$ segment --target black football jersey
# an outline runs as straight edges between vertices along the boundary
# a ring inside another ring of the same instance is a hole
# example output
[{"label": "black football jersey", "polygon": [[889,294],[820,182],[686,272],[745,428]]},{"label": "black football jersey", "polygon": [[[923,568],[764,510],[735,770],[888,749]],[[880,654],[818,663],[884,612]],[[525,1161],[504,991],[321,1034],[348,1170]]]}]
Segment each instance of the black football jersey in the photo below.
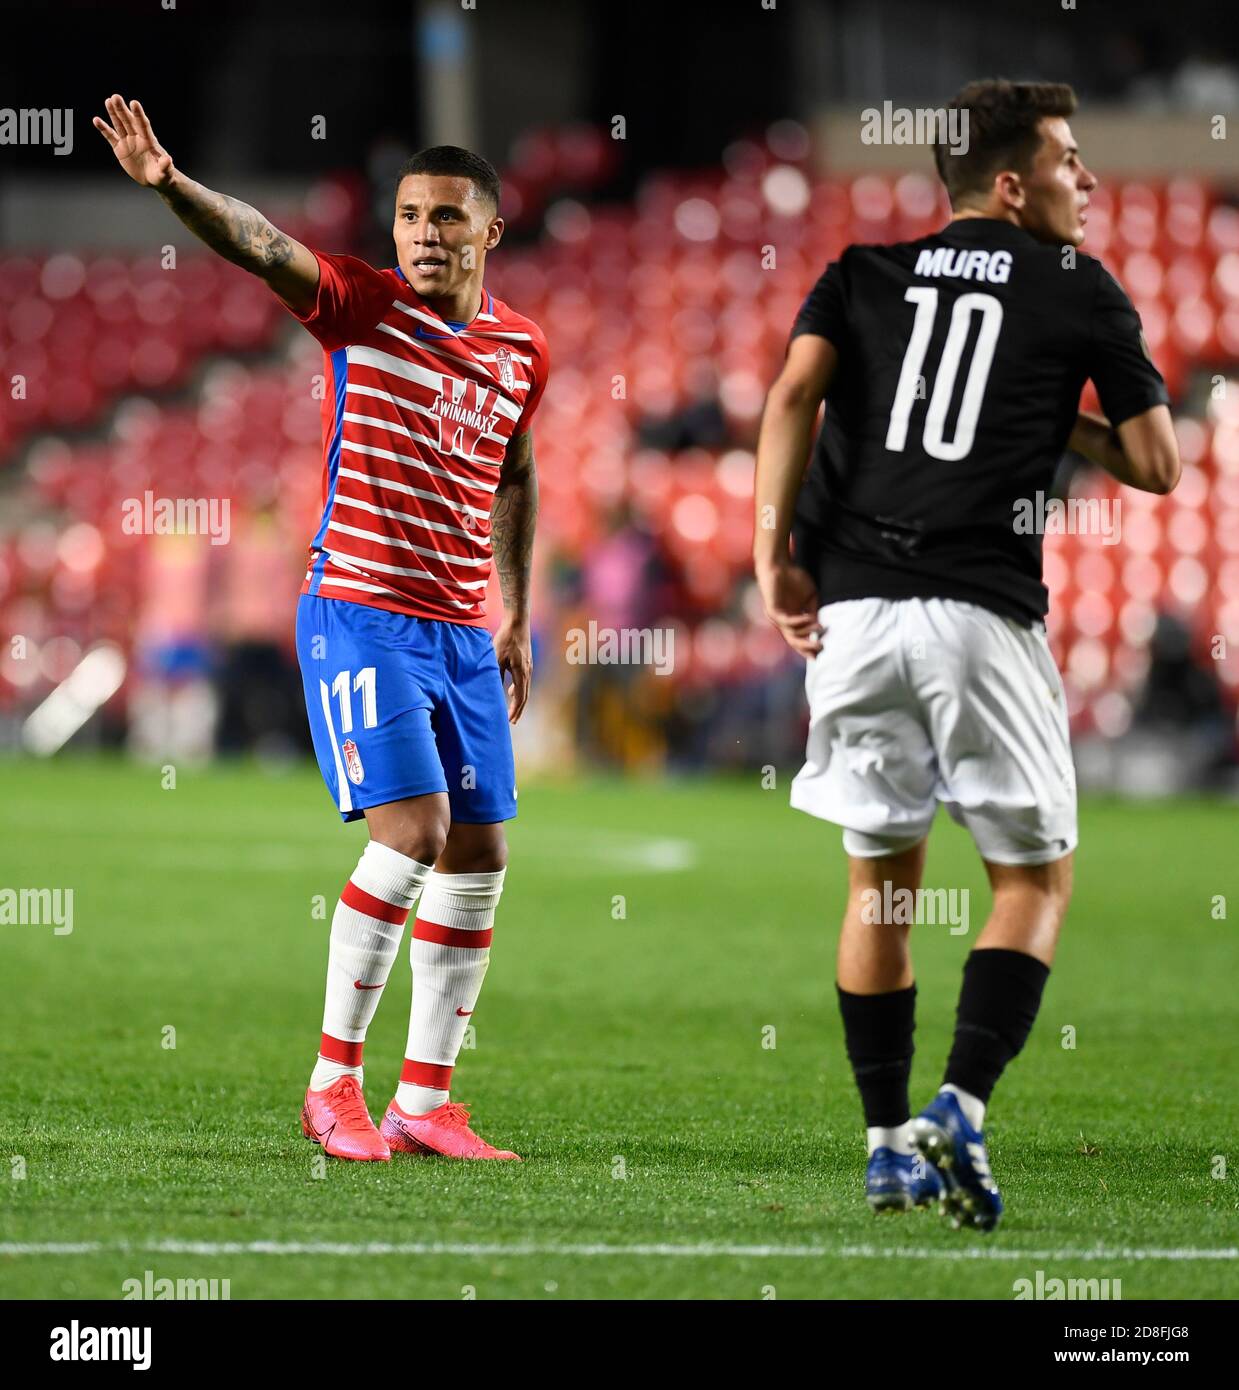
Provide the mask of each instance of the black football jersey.
[{"label": "black football jersey", "polygon": [[1114,426],[1169,399],[1162,379],[1148,354],[1138,315],[1124,290],[1095,258],[1041,242],[1001,219],[962,219],[919,241],[889,245],[852,245],[819,278],[795,321],[791,336],[808,333],[830,340],[840,358],[826,401],[824,421],[797,505],[792,544],[796,560],[816,576],[822,603],[869,596],[965,599],[1028,624],[1044,618],[1048,599],[1041,575],[1041,535],[1020,533],[1015,521],[1049,488],[1076,418],[1083,384],[1091,377],[1106,415]]}]

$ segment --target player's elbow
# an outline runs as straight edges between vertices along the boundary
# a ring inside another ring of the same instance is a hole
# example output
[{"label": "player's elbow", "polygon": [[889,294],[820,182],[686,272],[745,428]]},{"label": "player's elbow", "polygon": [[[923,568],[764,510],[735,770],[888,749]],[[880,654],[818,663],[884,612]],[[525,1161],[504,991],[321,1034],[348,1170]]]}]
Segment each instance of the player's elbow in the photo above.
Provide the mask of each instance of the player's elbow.
[{"label": "player's elbow", "polygon": [[1172,492],[1179,483],[1182,472],[1181,461],[1177,450],[1175,448],[1162,464],[1157,476],[1157,484],[1152,490],[1162,495]]},{"label": "player's elbow", "polygon": [[1148,481],[1142,490],[1157,495],[1166,495],[1172,491],[1177,483],[1177,476],[1172,482],[1159,477]]},{"label": "player's elbow", "polygon": [[793,414],[816,413],[821,401],[821,393],[814,383],[797,374],[784,373],[773,384],[767,396],[766,409],[768,413]]},{"label": "player's elbow", "polygon": [[1168,494],[1175,488],[1181,475],[1181,464],[1177,441],[1169,411],[1165,406],[1159,406],[1119,426],[1118,433],[1121,448],[1127,462],[1132,484],[1145,491],[1160,495]]},{"label": "player's elbow", "polygon": [[793,338],[783,367],[768,394],[765,413],[767,418],[781,416],[811,424],[835,374],[838,355],[833,345],[825,339],[811,334],[803,334]]},{"label": "player's elbow", "polygon": [[1142,490],[1158,495],[1166,495],[1173,491],[1181,478],[1181,462],[1176,446],[1154,450],[1149,455],[1132,461],[1141,480]]}]

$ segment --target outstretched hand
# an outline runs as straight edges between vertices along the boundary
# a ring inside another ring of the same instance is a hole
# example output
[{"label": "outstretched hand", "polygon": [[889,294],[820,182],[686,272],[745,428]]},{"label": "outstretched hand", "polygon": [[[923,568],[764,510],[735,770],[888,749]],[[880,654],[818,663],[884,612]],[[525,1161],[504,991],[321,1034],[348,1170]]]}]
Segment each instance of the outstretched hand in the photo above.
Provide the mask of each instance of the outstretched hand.
[{"label": "outstretched hand", "polygon": [[149,120],[140,103],[135,100],[128,103],[117,93],[106,99],[105,106],[112,124],[98,117],[93,118],[93,124],[109,143],[121,167],[140,186],[159,189],[170,183],[175,172],[172,158],[161,146],[155,136]]}]

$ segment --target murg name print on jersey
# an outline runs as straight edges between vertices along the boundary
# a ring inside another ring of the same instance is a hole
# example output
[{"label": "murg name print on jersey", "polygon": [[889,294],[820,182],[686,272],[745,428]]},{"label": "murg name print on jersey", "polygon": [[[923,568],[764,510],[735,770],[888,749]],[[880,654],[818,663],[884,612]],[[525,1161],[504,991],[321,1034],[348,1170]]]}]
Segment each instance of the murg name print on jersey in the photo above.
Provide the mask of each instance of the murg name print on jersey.
[{"label": "murg name print on jersey", "polygon": [[996,283],[1007,283],[1012,269],[1012,254],[1008,251],[973,250],[938,247],[922,249],[918,256],[914,272],[917,276],[958,278]]}]

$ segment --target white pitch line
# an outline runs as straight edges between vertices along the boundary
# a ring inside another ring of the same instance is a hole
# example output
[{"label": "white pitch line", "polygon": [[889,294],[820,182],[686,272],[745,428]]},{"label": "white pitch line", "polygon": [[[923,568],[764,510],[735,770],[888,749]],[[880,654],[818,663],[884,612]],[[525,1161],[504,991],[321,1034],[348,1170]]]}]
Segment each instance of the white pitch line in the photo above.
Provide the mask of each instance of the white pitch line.
[{"label": "white pitch line", "polygon": [[985,1259],[1007,1260],[1032,1259],[1050,1261],[1077,1260],[1081,1261],[1202,1260],[1239,1260],[1239,1248],[1171,1249],[1108,1248],[1051,1250],[1041,1251],[989,1246],[981,1246],[941,1251],[928,1248],[901,1247],[844,1246],[836,1254],[842,1258],[946,1259],[954,1260]]},{"label": "white pitch line", "polygon": [[104,1248],[99,1242],[80,1242],[78,1243],[56,1243],[34,1244],[8,1243],[0,1244],[0,1255],[7,1256],[34,1255],[57,1255],[92,1254],[101,1252]]},{"label": "white pitch line", "polygon": [[152,1242],[0,1243],[0,1257],[119,1253],[216,1256],[231,1255],[363,1257],[390,1256],[441,1256],[480,1257],[501,1256],[678,1258],[904,1259],[958,1261],[992,1260],[1083,1261],[1211,1261],[1239,1259],[1239,1248],[1167,1249],[1114,1248],[1031,1250],[986,1245],[954,1249],[868,1246],[683,1244],[483,1243],[419,1242],[414,1243],[278,1242],[273,1241],[219,1242],[167,1240]]}]

